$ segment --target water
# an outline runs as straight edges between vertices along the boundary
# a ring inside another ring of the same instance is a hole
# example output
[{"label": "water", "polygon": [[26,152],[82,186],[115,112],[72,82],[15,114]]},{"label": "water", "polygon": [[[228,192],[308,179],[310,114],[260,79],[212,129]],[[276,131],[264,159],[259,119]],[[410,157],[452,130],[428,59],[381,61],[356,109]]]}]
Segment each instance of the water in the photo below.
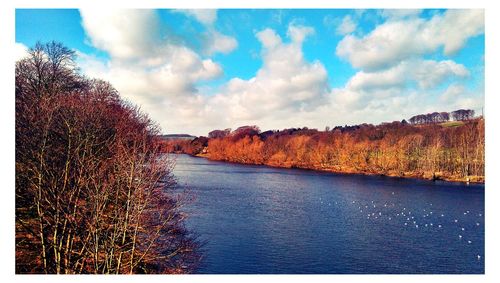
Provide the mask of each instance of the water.
[{"label": "water", "polygon": [[184,209],[190,214],[186,225],[197,232],[206,243],[205,248],[205,259],[198,272],[208,274],[291,274],[314,273],[327,274],[448,273],[484,273],[484,186],[371,176],[344,175],[296,169],[287,169],[216,162],[184,155],[176,155],[177,163],[174,173],[178,179],[181,188],[189,188],[197,199]]}]

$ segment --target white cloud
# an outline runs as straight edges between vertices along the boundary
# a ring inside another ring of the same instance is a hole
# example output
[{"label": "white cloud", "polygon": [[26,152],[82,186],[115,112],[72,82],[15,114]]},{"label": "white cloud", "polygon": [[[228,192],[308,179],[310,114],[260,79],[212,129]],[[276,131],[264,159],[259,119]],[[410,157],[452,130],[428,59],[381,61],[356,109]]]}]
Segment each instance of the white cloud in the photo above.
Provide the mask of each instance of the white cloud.
[{"label": "white cloud", "polygon": [[14,49],[13,49],[15,61],[21,60],[22,59],[28,55],[28,49],[24,44],[15,42]]},{"label": "white cloud", "polygon": [[[336,48],[337,55],[346,59],[355,67],[362,69],[348,80],[344,87],[334,89],[331,94],[330,103],[324,108],[346,116],[343,118],[354,123],[369,121],[378,122],[396,119],[430,111],[449,111],[465,107],[476,109],[485,102],[480,90],[468,91],[461,85],[457,85],[457,81],[464,81],[470,74],[466,67],[451,60],[424,60],[423,55],[432,53],[442,48],[446,56],[450,55],[462,48],[468,38],[484,32],[484,10],[449,10],[442,14],[438,14],[427,20],[418,17],[421,11],[399,10],[390,10],[380,12],[387,20],[365,36],[346,35]],[[439,93],[438,89],[447,83],[451,83],[444,94]]]},{"label": "white cloud", "polygon": [[466,92],[466,88],[463,85],[459,84],[451,84],[441,96],[440,99],[443,102],[447,103],[451,103],[455,101]]},{"label": "white cloud", "polygon": [[205,33],[205,53],[209,55],[217,53],[221,53],[226,54],[232,51],[237,48],[238,44],[237,40],[234,38],[223,34],[213,29]]},{"label": "white cloud", "polygon": [[439,61],[419,59],[404,61],[388,69],[372,72],[360,71],[350,78],[344,87],[333,90],[332,94],[334,103],[352,111],[359,111],[375,105],[382,105],[388,101],[396,101],[400,102],[410,93],[424,93],[429,92],[445,83],[454,79],[463,79],[469,75],[468,70],[462,65],[449,60]]},{"label": "white cloud", "polygon": [[[155,120],[159,122],[166,131],[171,129],[182,130],[182,128],[173,128],[171,124],[172,120],[181,119],[193,111],[178,108],[180,104],[189,109],[201,104],[196,84],[201,81],[210,80],[216,78],[222,74],[222,67],[210,59],[204,59],[190,48],[180,45],[171,43],[168,39],[162,39],[157,23],[157,15],[154,11],[140,10],[119,11],[115,10],[82,11],[83,25],[90,40],[96,47],[105,51],[111,56],[110,60],[104,61],[85,54],[79,54],[79,64],[85,74],[110,81],[125,98],[137,104]],[[144,42],[154,42],[154,44],[144,44]]]},{"label": "white cloud", "polygon": [[464,78],[469,76],[469,72],[464,65],[455,63],[454,61],[448,60],[441,61],[437,62],[432,60],[425,60],[417,67],[408,70],[407,73],[414,76],[415,81],[417,81],[419,85],[422,89],[429,89],[435,87],[439,85],[446,80],[454,77],[459,78]]},{"label": "white cloud", "polygon": [[276,33],[274,30],[268,28],[257,33],[256,36],[263,46],[263,47],[267,49],[271,49],[282,44],[281,38]]},{"label": "white cloud", "polygon": [[439,102],[444,105],[447,105],[447,110],[450,111],[458,109],[473,109],[479,112],[484,105],[484,92],[475,90],[470,90],[462,84],[456,82],[449,85],[439,98]]},{"label": "white cloud", "polygon": [[406,18],[417,17],[421,14],[422,10],[420,9],[385,9],[380,12],[381,16],[390,20],[393,19],[399,19]]},{"label": "white cloud", "polygon": [[453,54],[462,48],[468,38],[475,36],[484,32],[484,10],[449,10],[442,14],[438,14],[427,20],[417,18],[389,21],[378,26],[369,34],[360,38],[353,35],[346,35],[337,46],[336,52],[338,56],[347,60],[356,68],[374,70],[388,67],[406,59],[433,52],[442,46],[446,55]]},{"label": "white cloud", "polygon": [[311,27],[296,25],[290,25],[288,29],[287,35],[291,38],[292,42],[298,44],[302,44],[302,43],[307,36],[314,34],[314,29]]},{"label": "white cloud", "polygon": [[353,19],[350,15],[346,15],[342,20],[342,21],[338,27],[337,26],[336,32],[337,34],[344,35],[349,34],[355,31],[357,26]]},{"label": "white cloud", "polygon": [[[200,87],[200,82],[216,78],[224,72],[220,66],[206,55],[231,52],[238,44],[236,40],[217,31],[213,26],[217,15],[199,21],[206,26],[206,32],[200,36],[205,48],[198,53],[189,47],[177,44],[169,38],[162,38],[156,13],[142,11],[140,15],[116,16],[110,11],[100,11],[96,17],[100,24],[83,24],[91,42],[111,55],[107,62],[81,53],[79,65],[86,74],[108,80],[117,88],[124,97],[139,105],[168,133],[181,132],[202,135],[215,128],[236,127],[245,124],[257,124],[263,129],[277,129],[285,127],[318,127],[368,122],[376,123],[393,119],[397,120],[428,111],[455,110],[448,107],[480,106],[484,97],[455,83],[470,76],[466,67],[451,60],[424,60],[421,55],[436,51],[440,48],[451,50],[459,46],[460,38],[467,39],[468,35],[477,33],[477,29],[466,29],[462,37],[455,37],[455,30],[445,42],[437,31],[458,20],[451,10],[427,20],[409,16],[392,19],[376,27],[373,32],[363,37],[347,35],[337,49],[342,49],[345,58],[360,70],[341,87],[330,90],[327,71],[319,60],[309,61],[304,58],[302,47],[305,40],[316,32],[313,28],[291,23],[283,39],[274,29],[265,29],[255,34],[262,47],[261,52],[262,66],[251,79],[233,78],[219,87],[207,86]],[[92,10],[84,13],[85,21],[94,22]],[[473,24],[475,18],[462,11],[457,11],[466,14],[463,21]],[[450,88],[441,94],[437,89],[450,83]],[[155,42],[154,46],[143,44],[143,39],[147,42]],[[134,27],[134,31],[129,34],[128,27]],[[208,88],[210,95],[204,93]]]},{"label": "white cloud", "polygon": [[248,80],[244,80],[237,78],[232,79],[223,87],[222,91],[207,101],[207,111],[204,115],[215,117],[217,113],[225,113],[223,120],[227,126],[235,126],[247,123],[257,123],[264,129],[276,127],[280,119],[289,119],[294,114],[311,111],[326,102],[326,97],[329,91],[326,69],[319,61],[308,62],[303,58],[302,43],[307,36],[314,33],[313,28],[302,26],[290,25],[287,34],[291,41],[287,43],[283,42],[280,36],[272,29],[266,29],[255,34],[263,47],[262,53],[263,65],[258,71],[255,77]]},{"label": "white cloud", "polygon": [[327,14],[329,15],[324,16],[323,21],[323,25],[328,28],[330,28],[338,24],[338,18],[333,16],[334,15]]},{"label": "white cloud", "polygon": [[427,60],[411,60],[401,62],[397,65],[391,68],[375,72],[371,72],[359,71],[349,80],[347,84],[350,89],[357,90],[370,91],[380,89],[396,88],[401,89],[405,88],[410,84],[415,83],[423,90],[429,89],[437,86],[447,80],[455,77],[460,78],[466,78],[469,74],[468,70],[462,65],[450,60],[441,61]]},{"label": "white cloud", "polygon": [[138,104],[148,111],[158,107],[161,108],[164,103],[177,101],[181,102],[182,100],[195,95],[197,91],[195,84],[200,81],[207,80],[217,77],[222,73],[221,67],[209,59],[202,60],[190,50],[186,48],[176,48],[171,56],[176,58],[158,67],[152,68],[143,68],[142,66],[131,64],[121,64],[120,62],[112,61],[104,63],[97,59],[89,56],[80,54],[79,64],[82,69],[87,75],[104,79],[110,81],[121,93],[126,98]]},{"label": "white cloud", "polygon": [[238,44],[237,40],[233,37],[223,34],[216,30],[215,26],[214,26],[217,19],[217,9],[180,9],[173,11],[182,13],[190,17],[192,17],[204,25],[207,31],[203,33],[202,37],[203,41],[203,52],[207,55],[211,55],[217,53],[221,53],[226,54],[232,51],[237,48]]},{"label": "white cloud", "polygon": [[111,10],[101,9],[82,9],[80,12],[82,19],[82,25],[92,45],[107,52],[111,57],[119,59],[140,59],[145,57],[149,58],[157,54],[156,48],[160,46],[159,27],[159,18],[155,11],[142,9],[138,10],[125,10],[115,9]]},{"label": "white cloud", "polygon": [[469,37],[484,33],[484,10],[480,9],[474,10],[461,10],[451,9],[446,12],[443,17],[433,17],[429,23],[428,32],[436,36],[436,40],[444,46],[444,53],[448,55],[455,53],[463,47]]},{"label": "white cloud", "polygon": [[175,11],[183,13],[187,15],[195,18],[196,20],[205,25],[213,25],[215,22],[217,18],[217,10],[215,9],[180,9],[178,10],[173,10]]}]

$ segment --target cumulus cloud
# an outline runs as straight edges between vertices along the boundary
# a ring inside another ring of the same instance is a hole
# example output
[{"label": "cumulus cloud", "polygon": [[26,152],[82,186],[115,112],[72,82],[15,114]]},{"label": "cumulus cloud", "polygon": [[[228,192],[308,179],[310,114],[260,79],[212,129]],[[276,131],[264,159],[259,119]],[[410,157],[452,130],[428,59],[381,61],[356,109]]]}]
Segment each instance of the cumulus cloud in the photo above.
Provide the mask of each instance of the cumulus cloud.
[{"label": "cumulus cloud", "polygon": [[15,61],[21,60],[22,59],[27,56],[28,52],[28,49],[24,44],[16,42],[14,46],[13,53]]},{"label": "cumulus cloud", "polygon": [[346,15],[342,20],[342,21],[338,27],[337,26],[336,32],[337,34],[344,35],[349,34],[355,31],[357,26],[357,25],[353,19],[350,15]]},{"label": "cumulus cloud", "polygon": [[178,10],[173,10],[175,11],[186,14],[187,15],[195,18],[196,20],[205,25],[210,25],[214,24],[217,18],[217,10],[215,9],[180,9]]},{"label": "cumulus cloud", "polygon": [[448,106],[447,110],[466,109],[473,109],[478,110],[484,106],[484,92],[469,89],[461,83],[456,82],[449,85],[439,98],[439,102],[443,104]]},{"label": "cumulus cloud", "polygon": [[302,44],[306,37],[310,35],[314,34],[314,30],[312,27],[297,25],[290,25],[288,29],[287,35],[291,38],[292,42],[293,43],[298,44]]},{"label": "cumulus cloud", "polygon": [[335,89],[332,93],[335,104],[344,105],[347,109],[358,110],[365,108],[370,104],[379,104],[385,99],[391,100],[396,97],[403,97],[410,92],[415,92],[424,93],[450,80],[457,78],[464,78],[469,75],[469,71],[462,65],[449,60],[440,61],[428,60],[410,60],[401,62],[392,68],[374,72],[359,71],[352,77],[349,80],[343,88]]},{"label": "cumulus cloud", "polygon": [[[484,103],[484,89],[479,88],[469,89],[464,86],[471,75],[469,70],[463,65],[450,60],[437,61],[433,60],[425,60],[421,57],[403,60],[395,63],[387,68],[378,70],[361,70],[351,77],[344,86],[332,90],[329,103],[322,107],[324,113],[337,113],[346,124],[369,122],[376,123],[385,121],[398,120],[412,116],[416,114],[437,111],[451,111],[462,108],[474,109],[478,112]],[[442,86],[447,87],[445,91],[441,91]]]},{"label": "cumulus cloud", "polygon": [[479,34],[484,33],[484,10],[457,10],[453,9],[451,10],[447,10],[443,17],[434,16],[431,20],[427,28],[429,33],[433,33],[436,35],[438,44],[440,43],[444,48],[444,53],[447,55],[451,55],[461,49],[469,38]]},{"label": "cumulus cloud", "polygon": [[354,35],[347,35],[337,44],[336,52],[338,56],[347,60],[356,68],[372,70],[385,68],[406,59],[433,52],[442,46],[445,55],[450,55],[461,49],[469,38],[480,34],[484,32],[484,10],[448,10],[443,14],[438,14],[427,20],[420,18],[403,19],[388,21],[378,26],[370,33],[362,37],[358,37]]},{"label": "cumulus cloud", "polygon": [[[232,128],[246,124],[258,124],[263,130],[305,126],[321,128],[330,125],[397,120],[427,111],[448,110],[452,107],[480,107],[484,97],[465,87],[464,82],[471,74],[464,65],[448,60],[426,60],[421,56],[441,49],[450,51],[462,46],[469,37],[482,31],[476,28],[464,28],[460,36],[452,27],[462,13],[464,22],[474,25],[475,18],[466,11],[448,11],[426,20],[418,18],[418,14],[393,15],[365,36],[346,35],[336,50],[355,67],[360,68],[344,85],[331,89],[326,69],[319,60],[306,60],[302,49],[305,41],[316,32],[313,28],[292,22],[283,36],[268,27],[254,34],[261,46],[262,65],[251,79],[233,78],[218,86],[201,86],[202,82],[218,78],[223,72],[222,67],[209,57],[216,53],[227,53],[237,47],[237,40],[221,33],[213,27],[218,15],[188,14],[202,23],[207,30],[199,35],[206,49],[196,51],[162,35],[157,13],[153,11],[125,11],[127,17],[118,17],[123,11],[84,11],[81,20],[90,42],[108,53],[111,59],[104,60],[81,53],[79,64],[87,75],[107,79],[128,99],[138,104],[169,133],[180,132],[202,135],[215,128]],[[445,40],[441,30],[449,27],[449,37]],[[128,28],[134,29],[130,34]]]},{"label": "cumulus cloud", "polygon": [[217,53],[221,53],[225,54],[229,53],[237,48],[238,44],[237,40],[233,37],[228,36],[223,34],[219,32],[214,29],[210,29],[206,34],[205,32],[205,38],[204,43],[205,47],[204,50],[207,55],[209,55]]},{"label": "cumulus cloud", "polygon": [[329,91],[327,79],[327,73],[323,65],[318,61],[309,62],[305,60],[302,50],[302,44],[306,37],[314,33],[312,28],[304,26],[290,25],[287,32],[290,42],[283,42],[282,38],[272,29],[264,29],[255,35],[262,45],[262,51],[263,67],[257,71],[256,76],[248,80],[244,80],[237,78],[232,79],[224,86],[222,91],[207,102],[208,108],[217,112],[221,110],[226,111],[226,123],[230,124],[235,123],[241,124],[247,122],[257,123],[264,128],[271,128],[275,126],[274,122],[281,119],[289,119],[293,113],[312,111],[325,102]]},{"label": "cumulus cloud", "polygon": [[82,20],[82,25],[92,45],[107,52],[112,57],[118,59],[138,59],[157,55],[156,47],[160,46],[159,27],[159,19],[157,13],[153,10],[125,10],[115,9],[111,10],[103,9],[81,9],[80,12]]},{"label": "cumulus cloud", "polygon": [[451,84],[446,90],[440,97],[440,101],[447,103],[451,103],[458,100],[466,91],[466,87],[460,84],[456,83],[455,84]]},{"label": "cumulus cloud", "polygon": [[438,86],[446,80],[454,77],[457,78],[463,78],[468,77],[470,73],[464,65],[455,63],[454,61],[450,60],[439,61],[439,62],[431,60],[426,60],[421,62],[418,66],[411,69],[407,72],[409,75],[414,77],[415,81],[417,81],[420,87],[425,90],[431,88]]},{"label": "cumulus cloud", "polygon": [[[190,115],[189,111],[178,110],[179,105],[189,105],[199,103],[197,84],[202,81],[209,80],[219,77],[223,72],[221,66],[209,58],[205,59],[188,47],[172,43],[168,38],[162,38],[158,25],[158,16],[155,11],[145,10],[96,10],[82,10],[82,24],[90,42],[110,55],[110,60],[106,61],[85,54],[79,53],[79,63],[84,73],[92,77],[98,77],[110,81],[121,93],[125,98],[139,105],[165,128],[166,122],[172,120],[169,115],[178,115],[179,120],[185,115]],[[144,42],[153,43],[155,44],[144,44]]]},{"label": "cumulus cloud", "polygon": [[182,13],[190,17],[192,17],[202,24],[207,28],[207,31],[202,34],[204,50],[203,50],[206,55],[211,55],[217,53],[221,53],[226,54],[232,51],[237,48],[238,44],[237,40],[233,37],[223,34],[216,30],[215,26],[214,26],[217,19],[217,9],[181,9],[179,10],[174,10],[174,11]]},{"label": "cumulus cloud", "polygon": [[[457,81],[462,81],[471,75],[466,67],[451,60],[424,60],[422,55],[431,54],[442,49],[445,55],[450,55],[461,49],[469,38],[484,32],[484,10],[450,10],[427,19],[419,18],[421,10],[385,10],[378,13],[386,20],[365,36],[346,35],[337,45],[336,54],[340,57],[346,59],[353,67],[361,69],[342,87],[334,89],[331,94],[331,107],[336,107],[348,117],[355,121],[364,116],[369,116],[372,121],[383,121],[397,116],[412,115],[426,111],[447,110],[465,107],[476,108],[483,103],[483,96],[465,90],[464,85],[457,85]],[[442,95],[438,90],[445,84],[451,84]]]},{"label": "cumulus cloud", "polygon": [[97,59],[87,55],[80,55],[79,64],[86,74],[90,76],[102,78],[110,81],[126,98],[138,103],[146,108],[151,107],[159,107],[154,104],[166,101],[170,101],[193,95],[197,92],[195,85],[199,81],[212,79],[218,77],[222,72],[221,67],[209,59],[202,60],[198,55],[191,50],[185,47],[169,47],[172,49],[165,52],[166,61],[156,67],[149,68],[145,68],[141,65],[124,63],[119,61],[112,61],[104,63]]},{"label": "cumulus cloud", "polygon": [[459,78],[464,78],[469,75],[469,71],[462,64],[458,64],[450,60],[439,61],[429,60],[410,60],[408,61],[403,61],[391,68],[375,72],[369,72],[361,71],[357,73],[348,81],[347,85],[350,89],[355,90],[371,91],[379,89],[386,89],[393,88],[402,89],[415,82],[420,88],[426,90],[438,86],[446,80],[456,77]]}]

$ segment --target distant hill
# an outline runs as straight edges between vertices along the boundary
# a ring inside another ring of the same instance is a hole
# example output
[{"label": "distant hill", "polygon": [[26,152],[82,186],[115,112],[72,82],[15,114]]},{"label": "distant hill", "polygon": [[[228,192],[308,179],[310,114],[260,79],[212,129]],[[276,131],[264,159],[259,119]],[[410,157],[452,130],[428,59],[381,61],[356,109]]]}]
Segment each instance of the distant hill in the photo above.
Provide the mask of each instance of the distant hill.
[{"label": "distant hill", "polygon": [[196,138],[196,136],[194,136],[186,134],[166,134],[164,135],[160,135],[159,137],[163,140],[192,140]]}]

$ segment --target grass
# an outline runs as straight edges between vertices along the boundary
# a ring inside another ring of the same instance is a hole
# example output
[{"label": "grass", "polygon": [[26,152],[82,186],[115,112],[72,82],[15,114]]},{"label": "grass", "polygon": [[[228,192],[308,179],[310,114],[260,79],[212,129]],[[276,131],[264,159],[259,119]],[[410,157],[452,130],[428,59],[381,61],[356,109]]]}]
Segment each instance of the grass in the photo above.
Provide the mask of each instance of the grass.
[{"label": "grass", "polygon": [[450,122],[446,122],[439,124],[443,127],[456,127],[461,126],[465,123],[462,121],[448,121]]}]

